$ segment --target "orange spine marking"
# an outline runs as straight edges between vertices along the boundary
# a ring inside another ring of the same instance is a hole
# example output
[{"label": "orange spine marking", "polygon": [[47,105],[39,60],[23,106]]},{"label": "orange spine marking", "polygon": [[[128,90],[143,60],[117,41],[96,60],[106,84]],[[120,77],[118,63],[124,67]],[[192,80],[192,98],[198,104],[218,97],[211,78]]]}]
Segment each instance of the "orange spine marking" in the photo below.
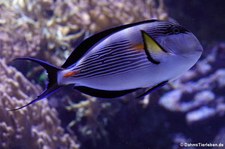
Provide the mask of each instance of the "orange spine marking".
[{"label": "orange spine marking", "polygon": [[142,44],[138,44],[133,47],[135,49],[133,50],[139,51],[143,51],[144,49],[144,45]]},{"label": "orange spine marking", "polygon": [[79,71],[71,71],[66,73],[62,76],[66,77],[70,77],[75,75],[79,73]]}]

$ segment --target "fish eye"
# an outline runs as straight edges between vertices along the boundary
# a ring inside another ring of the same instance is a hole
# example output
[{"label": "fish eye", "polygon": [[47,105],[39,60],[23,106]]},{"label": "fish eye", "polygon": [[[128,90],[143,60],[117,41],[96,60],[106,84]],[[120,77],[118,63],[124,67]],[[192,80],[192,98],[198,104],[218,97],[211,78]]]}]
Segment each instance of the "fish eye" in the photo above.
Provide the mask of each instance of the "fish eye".
[{"label": "fish eye", "polygon": [[172,25],[168,27],[167,31],[167,35],[169,35],[178,34],[182,32],[182,28],[178,26],[177,26]]},{"label": "fish eye", "polygon": [[173,29],[172,27],[172,32],[173,34],[177,34],[180,33],[180,29],[176,27],[174,27]]}]

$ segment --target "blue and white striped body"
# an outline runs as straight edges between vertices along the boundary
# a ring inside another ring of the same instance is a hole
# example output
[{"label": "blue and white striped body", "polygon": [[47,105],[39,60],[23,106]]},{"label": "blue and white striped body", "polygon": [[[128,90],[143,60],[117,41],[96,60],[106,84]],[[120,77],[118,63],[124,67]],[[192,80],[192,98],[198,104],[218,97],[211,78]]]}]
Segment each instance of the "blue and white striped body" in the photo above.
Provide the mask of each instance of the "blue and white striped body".
[{"label": "blue and white striped body", "polygon": [[[92,47],[89,50],[77,63],[66,69],[59,72],[58,82],[62,84],[73,84],[76,86],[84,86],[101,90],[115,91],[142,88],[152,87],[163,81],[175,78],[183,73],[193,66],[199,58],[201,54],[201,46],[192,33],[179,34],[173,35],[164,35],[164,32],[160,30],[160,25],[164,29],[172,24],[167,22],[160,22],[146,23],[124,29],[108,36],[97,43]],[[161,63],[157,65],[151,62],[147,58],[143,47],[137,46],[143,44],[143,38],[142,40],[141,30],[142,30],[151,35],[164,49],[170,51],[167,53],[162,53],[154,57],[158,58]],[[69,78],[64,78],[63,74],[74,70],[79,71],[79,73]],[[173,46],[166,42],[168,39],[174,40]],[[179,53],[180,48],[186,49],[187,52]],[[192,48],[184,44],[186,42],[189,44],[193,44]],[[184,41],[188,39],[189,41]]]}]

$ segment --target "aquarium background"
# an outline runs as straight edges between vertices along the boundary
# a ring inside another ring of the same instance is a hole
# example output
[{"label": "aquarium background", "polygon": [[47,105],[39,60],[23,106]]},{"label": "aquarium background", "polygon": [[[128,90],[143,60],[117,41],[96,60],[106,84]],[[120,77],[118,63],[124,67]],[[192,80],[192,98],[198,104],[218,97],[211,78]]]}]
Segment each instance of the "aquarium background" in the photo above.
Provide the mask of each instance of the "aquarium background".
[{"label": "aquarium background", "polygon": [[[200,148],[196,144],[221,144],[225,145],[225,62],[225,29],[225,13],[223,0],[187,0],[82,0],[69,0],[65,1],[57,0],[9,0],[0,2],[0,101],[0,149],[7,149],[125,149],[183,149],[187,144],[190,149]],[[198,63],[190,70],[178,79],[170,84],[140,100],[134,99],[138,93],[133,93],[123,97],[114,99],[103,99],[87,96],[68,87],[50,97],[21,110],[14,112],[6,110],[21,106],[33,99],[44,90],[46,82],[46,74],[40,66],[27,62],[11,61],[17,57],[31,56],[42,59],[59,66],[64,62],[74,48],[84,39],[100,31],[115,26],[144,20],[152,18],[157,19],[176,21],[190,30],[197,36],[204,48],[204,52]],[[206,148],[220,148],[213,146]]]}]

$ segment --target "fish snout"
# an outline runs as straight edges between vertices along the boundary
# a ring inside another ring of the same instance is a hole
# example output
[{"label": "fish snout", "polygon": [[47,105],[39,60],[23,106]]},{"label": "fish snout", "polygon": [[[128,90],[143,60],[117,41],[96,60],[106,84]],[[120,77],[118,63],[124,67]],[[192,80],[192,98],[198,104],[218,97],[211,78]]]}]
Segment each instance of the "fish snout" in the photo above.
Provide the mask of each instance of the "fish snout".
[{"label": "fish snout", "polygon": [[203,52],[203,48],[200,44],[200,46],[196,47],[195,51],[199,52]]}]

